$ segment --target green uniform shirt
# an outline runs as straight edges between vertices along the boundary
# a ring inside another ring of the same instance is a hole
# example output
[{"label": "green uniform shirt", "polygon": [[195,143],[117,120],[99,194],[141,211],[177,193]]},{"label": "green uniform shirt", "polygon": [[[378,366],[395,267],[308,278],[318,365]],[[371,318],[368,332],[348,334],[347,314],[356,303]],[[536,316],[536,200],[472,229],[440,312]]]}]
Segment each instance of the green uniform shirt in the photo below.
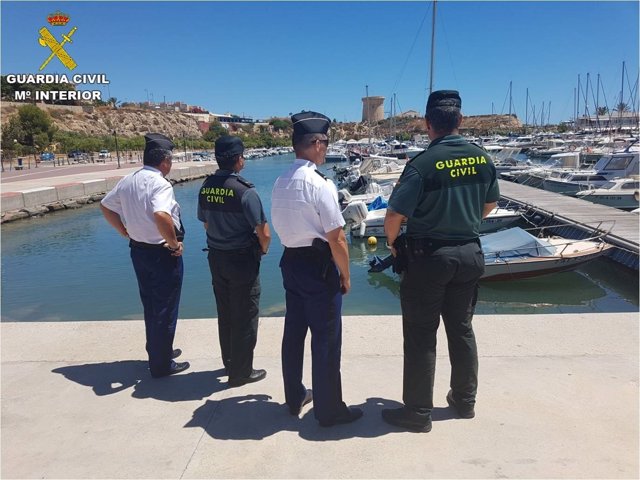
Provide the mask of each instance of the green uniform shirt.
[{"label": "green uniform shirt", "polygon": [[500,197],[495,168],[489,155],[481,148],[468,142],[458,135],[449,135],[434,140],[424,152],[418,155],[407,164],[389,200],[389,207],[394,211],[408,218],[407,225],[407,236],[414,238],[428,238],[444,240],[465,240],[478,238],[484,204],[498,201]]}]

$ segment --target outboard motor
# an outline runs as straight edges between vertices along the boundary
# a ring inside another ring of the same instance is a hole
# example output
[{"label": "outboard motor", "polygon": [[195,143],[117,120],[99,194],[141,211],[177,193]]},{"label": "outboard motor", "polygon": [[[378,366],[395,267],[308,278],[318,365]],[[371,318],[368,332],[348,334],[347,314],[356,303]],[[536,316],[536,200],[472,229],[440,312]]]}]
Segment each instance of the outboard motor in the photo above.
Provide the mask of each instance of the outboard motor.
[{"label": "outboard motor", "polygon": [[351,201],[352,196],[347,189],[340,189],[338,192],[338,198],[340,205],[347,204]]},{"label": "outboard motor", "polygon": [[344,219],[347,224],[356,225],[360,224],[366,219],[368,212],[365,202],[361,201],[353,201],[347,205],[345,209],[341,212]]}]

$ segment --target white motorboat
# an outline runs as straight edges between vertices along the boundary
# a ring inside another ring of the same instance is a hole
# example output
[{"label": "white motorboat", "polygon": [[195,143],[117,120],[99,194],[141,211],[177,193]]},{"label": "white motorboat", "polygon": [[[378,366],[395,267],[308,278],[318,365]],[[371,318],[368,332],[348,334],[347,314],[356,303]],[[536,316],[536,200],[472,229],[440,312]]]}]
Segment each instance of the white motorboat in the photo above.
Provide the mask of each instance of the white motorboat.
[{"label": "white motorboat", "polygon": [[[612,246],[604,242],[598,237],[582,240],[565,239],[558,237],[538,238],[518,227],[514,227],[498,232],[485,235],[480,237],[485,260],[485,271],[481,279],[482,281],[515,280],[539,276],[574,269],[601,256]],[[369,262],[370,268],[369,272],[380,272],[392,265],[392,257],[390,255],[383,259],[376,256]]]},{"label": "white motorboat", "polygon": [[639,176],[614,179],[605,183],[599,188],[581,191],[576,193],[576,197],[595,203],[625,210],[632,210],[637,209],[640,205],[640,185]]},{"label": "white motorboat", "polygon": [[[357,224],[352,218],[347,218],[343,211],[343,216],[347,222],[351,224],[351,235],[356,238],[367,238],[371,236],[384,238],[386,235],[384,231],[384,220],[386,213],[386,208],[368,211],[365,219]],[[493,232],[511,226],[521,219],[522,215],[518,210],[507,208],[496,207],[490,213],[482,222],[480,226],[480,234],[484,233]],[[402,234],[406,231],[406,221],[401,227]]]},{"label": "white motorboat", "polygon": [[349,156],[346,148],[338,147],[334,146],[330,146],[327,151],[325,158],[325,163],[332,163],[349,162]]},{"label": "white motorboat", "polygon": [[595,165],[592,170],[585,170],[557,175],[551,175],[543,180],[543,187],[545,190],[568,195],[574,195],[578,192],[592,188],[600,188],[609,181],[615,178],[622,178],[639,174],[639,151],[625,151],[623,152],[618,152],[603,156]]},{"label": "white motorboat", "polygon": [[533,277],[561,271],[571,270],[600,256],[612,246],[600,240],[600,237],[582,240],[565,239],[560,237],[537,238],[519,227],[515,227],[502,231],[485,235],[480,238],[485,259],[485,272],[481,280],[507,280]]}]

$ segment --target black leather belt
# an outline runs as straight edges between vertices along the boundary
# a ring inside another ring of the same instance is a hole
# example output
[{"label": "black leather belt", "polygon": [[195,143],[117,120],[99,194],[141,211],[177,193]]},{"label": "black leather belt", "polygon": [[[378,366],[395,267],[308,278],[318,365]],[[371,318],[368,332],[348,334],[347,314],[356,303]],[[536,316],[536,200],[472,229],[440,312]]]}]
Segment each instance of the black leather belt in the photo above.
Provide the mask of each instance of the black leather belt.
[{"label": "black leather belt", "polygon": [[219,249],[211,247],[209,247],[209,250],[221,254],[241,254],[251,252],[255,247],[251,246],[247,246],[245,247],[234,249]]},{"label": "black leather belt", "polygon": [[480,244],[479,238],[475,238],[462,240],[450,240],[426,238],[415,238],[407,237],[409,247],[413,249],[421,249],[434,250],[442,247],[451,246],[460,246],[472,243]]},{"label": "black leather belt", "polygon": [[311,246],[306,246],[304,247],[284,247],[285,250],[293,253],[296,252],[306,252],[315,251],[315,248]]},{"label": "black leather belt", "polygon": [[129,245],[131,247],[133,247],[149,249],[165,249],[165,243],[157,244],[152,244],[143,242],[139,242],[135,240],[131,239],[130,238]]}]

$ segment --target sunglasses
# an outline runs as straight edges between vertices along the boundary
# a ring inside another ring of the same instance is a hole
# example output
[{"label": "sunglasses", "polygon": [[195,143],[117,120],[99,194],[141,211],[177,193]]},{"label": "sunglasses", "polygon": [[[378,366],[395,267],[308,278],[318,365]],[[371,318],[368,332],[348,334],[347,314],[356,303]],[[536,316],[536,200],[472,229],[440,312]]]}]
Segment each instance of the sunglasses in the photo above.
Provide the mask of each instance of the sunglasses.
[{"label": "sunglasses", "polygon": [[321,143],[327,146],[328,146],[329,142],[329,140],[327,139],[322,140],[320,139],[316,139],[314,143]]}]

